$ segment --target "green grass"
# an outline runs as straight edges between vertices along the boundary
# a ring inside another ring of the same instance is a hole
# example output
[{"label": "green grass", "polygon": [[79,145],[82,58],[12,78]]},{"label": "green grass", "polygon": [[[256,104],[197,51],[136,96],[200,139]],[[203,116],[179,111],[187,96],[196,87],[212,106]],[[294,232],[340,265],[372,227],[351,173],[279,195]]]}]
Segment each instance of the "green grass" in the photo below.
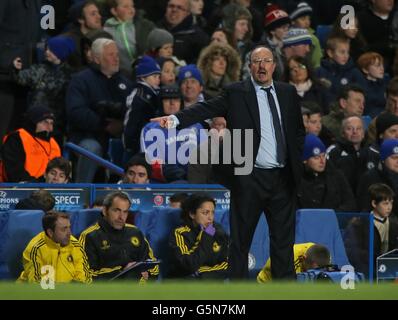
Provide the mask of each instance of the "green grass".
[{"label": "green grass", "polygon": [[344,290],[335,284],[309,284],[275,283],[264,285],[253,283],[229,283],[225,284],[188,282],[180,283],[159,283],[140,285],[125,283],[114,283],[110,284],[104,283],[88,285],[73,284],[67,285],[56,285],[54,290],[43,290],[38,284],[20,284],[0,282],[0,299],[36,299],[40,300],[51,299],[68,299],[81,300],[114,299],[121,300],[125,299],[140,300],[210,300],[214,299],[229,300],[258,300],[291,299],[330,300],[341,299],[345,300],[370,299],[378,299],[383,300],[398,299],[398,284],[383,284],[376,285],[364,284],[356,285],[355,290]]}]

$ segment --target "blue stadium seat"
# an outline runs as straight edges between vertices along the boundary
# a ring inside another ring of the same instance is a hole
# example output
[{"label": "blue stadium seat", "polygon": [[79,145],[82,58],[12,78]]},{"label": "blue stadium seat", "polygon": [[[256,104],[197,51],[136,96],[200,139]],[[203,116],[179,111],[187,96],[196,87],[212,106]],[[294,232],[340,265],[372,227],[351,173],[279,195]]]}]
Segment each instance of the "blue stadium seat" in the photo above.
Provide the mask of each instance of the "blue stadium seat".
[{"label": "blue stadium seat", "polygon": [[297,211],[296,216],[296,235],[295,242],[298,243],[312,242],[324,245],[329,249],[332,257],[332,263],[336,264],[340,267],[350,264],[348,259],[346,253],[336,216],[334,210],[328,209],[302,209]]},{"label": "blue stadium seat", "polygon": [[77,238],[79,237],[82,232],[90,226],[96,223],[101,215],[101,209],[81,209],[83,210],[79,210],[68,212],[69,213],[71,217],[71,224],[72,234]]},{"label": "blue stadium seat", "polygon": [[372,120],[372,117],[368,115],[364,115],[363,117],[362,115],[362,119],[365,127],[364,126],[364,130],[368,130],[367,129]]},{"label": "blue stadium seat", "polygon": [[249,278],[256,278],[258,274],[265,264],[269,256],[269,231],[267,222],[264,214],[262,213],[255,231],[249,253]]},{"label": "blue stadium seat", "polygon": [[149,238],[150,232],[150,231],[153,227],[154,223],[155,223],[153,215],[157,212],[153,210],[140,210],[135,213],[135,217],[134,220],[135,224],[141,231],[148,240],[149,241],[148,236]]},{"label": "blue stadium seat", "polygon": [[179,226],[181,224],[180,215],[180,209],[165,208],[163,209],[157,209],[153,211],[152,216],[152,220],[150,223],[150,228],[147,232],[147,239],[149,242],[156,258],[162,260],[162,264],[160,266],[160,277],[162,278],[167,275],[168,269],[167,270],[169,259],[169,249],[168,245],[172,230]]},{"label": "blue stadium seat", "polygon": [[322,49],[326,49],[326,42],[329,35],[332,29],[332,25],[318,25],[316,29],[315,35],[316,35],[320,42],[321,47]]},{"label": "blue stadium seat", "polygon": [[110,140],[109,138],[108,151],[108,156],[111,162],[116,165],[122,167],[123,167],[123,160],[124,149],[123,144],[121,139],[115,139],[111,138]]},{"label": "blue stadium seat", "polygon": [[2,247],[0,249],[0,262],[1,278],[10,278],[15,279],[19,276],[23,269],[22,262],[22,253],[31,239],[36,235],[42,231],[42,217],[44,213],[38,210],[12,210],[2,213],[0,220],[0,241]]}]

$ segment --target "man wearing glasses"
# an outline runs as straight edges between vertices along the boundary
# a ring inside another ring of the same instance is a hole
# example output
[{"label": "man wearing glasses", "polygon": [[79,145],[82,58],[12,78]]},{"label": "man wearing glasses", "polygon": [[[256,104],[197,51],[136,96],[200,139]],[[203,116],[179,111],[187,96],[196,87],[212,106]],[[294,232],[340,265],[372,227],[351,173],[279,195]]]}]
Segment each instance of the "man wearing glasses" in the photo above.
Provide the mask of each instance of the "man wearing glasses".
[{"label": "man wearing glasses", "polygon": [[180,59],[186,60],[186,64],[195,63],[198,56],[202,48],[206,46],[209,42],[209,37],[201,28],[193,23],[193,17],[191,13],[190,2],[189,0],[169,0],[164,17],[159,23],[160,27],[165,29],[173,35],[174,39],[174,54]]},{"label": "man wearing glasses", "polygon": [[[215,171],[221,183],[231,190],[231,208],[230,212],[231,242],[229,257],[230,279],[243,279],[248,277],[248,254],[256,226],[262,212],[265,212],[270,232],[270,255],[272,262],[271,271],[273,279],[294,279],[293,250],[295,231],[296,188],[300,181],[302,167],[300,163],[305,134],[298,99],[295,88],[289,84],[273,81],[272,76],[276,66],[273,55],[269,48],[259,45],[250,53],[250,79],[233,84],[226,88],[223,94],[208,101],[196,104],[172,116],[161,117],[151,120],[159,122],[161,126],[171,128],[178,126],[182,128],[203,120],[216,117],[225,117],[228,129],[253,130],[252,152],[249,156],[253,168],[249,174],[239,176],[236,169],[240,166],[236,162],[214,166]],[[232,145],[239,147],[230,149],[232,159],[246,147],[243,142],[234,140]],[[227,150],[219,150],[221,154]]]}]

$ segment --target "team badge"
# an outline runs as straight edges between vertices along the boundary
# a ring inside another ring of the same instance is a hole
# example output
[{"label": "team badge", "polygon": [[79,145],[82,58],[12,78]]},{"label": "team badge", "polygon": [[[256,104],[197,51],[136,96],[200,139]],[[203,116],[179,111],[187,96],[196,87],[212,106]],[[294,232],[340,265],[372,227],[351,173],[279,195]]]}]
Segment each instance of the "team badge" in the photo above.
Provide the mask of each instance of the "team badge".
[{"label": "team badge", "polygon": [[393,153],[396,154],[398,153],[398,146],[397,146],[393,148]]},{"label": "team badge", "polygon": [[67,261],[72,263],[73,262],[73,258],[72,255],[70,255],[67,257]]},{"label": "team badge", "polygon": [[108,240],[103,240],[102,243],[102,247],[101,248],[102,250],[106,250],[110,248],[110,246],[107,241]]},{"label": "team badge", "polygon": [[121,83],[120,82],[119,87],[121,90],[126,90],[127,86],[123,83]]},{"label": "team badge", "polygon": [[186,71],[184,75],[184,78],[188,78],[192,77],[192,75],[191,71]]},{"label": "team badge", "polygon": [[256,264],[256,260],[253,254],[249,253],[248,256],[248,268],[249,270],[253,270],[254,269]]},{"label": "team badge", "polygon": [[217,242],[214,242],[213,245],[213,252],[217,253],[218,252],[220,251],[221,247]]},{"label": "team badge", "polygon": [[135,236],[131,238],[131,243],[134,245],[132,246],[139,247],[140,243],[140,240],[136,237]]},{"label": "team badge", "polygon": [[318,156],[321,152],[320,148],[317,148],[317,147],[313,149],[313,154],[314,156]]},{"label": "team badge", "polygon": [[341,80],[341,84],[344,85],[348,84],[348,79],[346,78],[342,78]]}]

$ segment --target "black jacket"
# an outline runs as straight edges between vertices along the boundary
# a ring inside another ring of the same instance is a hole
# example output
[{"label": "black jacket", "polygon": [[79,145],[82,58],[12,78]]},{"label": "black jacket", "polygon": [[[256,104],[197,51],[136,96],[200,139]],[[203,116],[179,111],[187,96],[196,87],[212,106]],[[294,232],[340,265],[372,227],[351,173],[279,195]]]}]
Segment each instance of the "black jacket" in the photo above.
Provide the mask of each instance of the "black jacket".
[{"label": "black jacket", "polygon": [[219,224],[214,224],[217,232],[212,236],[201,230],[200,226],[194,226],[190,224],[180,226],[174,230],[170,238],[169,244],[171,251],[171,256],[169,277],[183,278],[186,277],[212,279],[220,278],[222,279],[226,278],[226,273],[228,266],[227,258],[228,254],[228,245],[229,241],[227,235]]},{"label": "black jacket", "polygon": [[298,193],[298,203],[300,208],[316,208],[333,209],[338,212],[347,211],[345,212],[356,211],[356,202],[352,191],[347,181],[342,173],[336,169],[331,164],[327,164],[324,172],[320,173],[315,173],[306,169],[304,173]]},{"label": "black jacket", "polygon": [[336,141],[336,143],[328,148],[327,153],[328,161],[332,163],[337,168],[343,172],[353,191],[355,193],[361,175],[368,170],[377,167],[380,160],[379,152],[373,148],[362,145],[358,152],[351,143],[344,139],[340,139]]},{"label": "black jacket", "polygon": [[[259,109],[255,89],[250,79],[244,81],[235,83],[227,87],[223,94],[210,100],[196,104],[180,112],[176,115],[180,122],[180,127],[183,128],[206,119],[217,117],[224,117],[227,123],[227,127],[232,133],[232,129],[240,129],[244,132],[245,129],[253,129],[253,154],[245,156],[252,161],[253,168],[258,153],[261,139],[261,131]],[[305,134],[301,112],[295,87],[288,84],[280,82],[274,82],[275,87],[281,112],[284,134],[287,145],[287,166],[290,171],[293,186],[298,186],[302,175],[301,157]],[[234,168],[239,166],[233,163],[232,165],[214,165],[214,169],[218,177],[219,183],[224,184],[229,190],[239,187],[239,176],[235,176]],[[240,146],[239,152],[245,150],[244,139],[239,142]],[[234,162],[233,151],[231,147],[231,156],[232,162]]]},{"label": "black jacket", "polygon": [[[148,259],[155,260],[152,250],[149,245],[143,234],[136,226],[127,224],[122,230],[115,230],[104,218],[100,218],[99,222],[84,231],[81,235],[79,240],[86,251],[90,267],[94,275],[95,279],[110,279],[119,273],[129,262],[146,260]],[[139,279],[141,275],[133,272],[128,272],[125,277]],[[157,276],[159,272],[158,266],[149,270],[150,276]]]}]

